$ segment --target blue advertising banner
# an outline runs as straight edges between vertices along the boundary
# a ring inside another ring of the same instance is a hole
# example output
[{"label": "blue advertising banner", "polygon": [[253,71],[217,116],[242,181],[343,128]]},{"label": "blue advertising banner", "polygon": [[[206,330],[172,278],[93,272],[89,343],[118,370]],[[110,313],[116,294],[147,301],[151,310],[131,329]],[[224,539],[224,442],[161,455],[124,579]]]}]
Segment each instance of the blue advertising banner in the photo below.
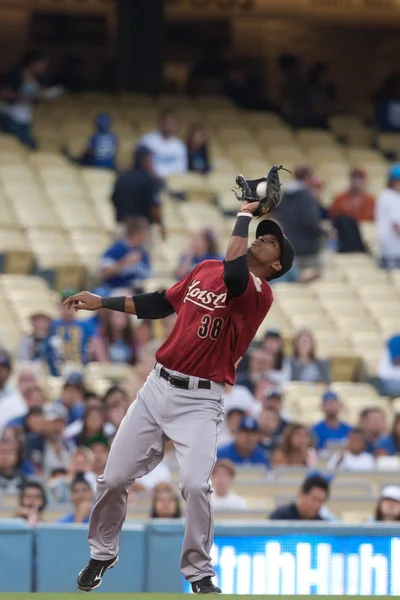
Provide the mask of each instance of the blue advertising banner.
[{"label": "blue advertising banner", "polygon": [[[317,535],[295,533],[291,535],[235,537],[216,537],[212,552],[213,562],[216,574],[216,582],[222,589],[224,594],[258,594],[345,595],[400,595],[400,537],[378,536]],[[184,591],[189,592],[189,586],[184,582]]]}]

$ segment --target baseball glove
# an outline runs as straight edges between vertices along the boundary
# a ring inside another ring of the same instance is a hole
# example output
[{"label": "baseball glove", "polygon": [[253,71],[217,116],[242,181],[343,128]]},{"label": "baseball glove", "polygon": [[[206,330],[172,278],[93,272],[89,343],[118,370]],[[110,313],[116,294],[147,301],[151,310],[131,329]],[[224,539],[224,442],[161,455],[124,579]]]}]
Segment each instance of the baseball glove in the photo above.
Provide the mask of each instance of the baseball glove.
[{"label": "baseball glove", "polygon": [[[237,200],[244,203],[244,201],[251,202],[259,201],[259,207],[255,217],[262,217],[281,202],[281,185],[278,171],[282,169],[290,173],[292,173],[282,166],[272,166],[266,178],[262,178],[254,180],[246,180],[244,176],[239,174],[236,179],[236,183],[240,189],[241,195],[234,190]],[[257,192],[257,188],[262,183],[266,183],[266,191],[264,196],[260,196]]]}]

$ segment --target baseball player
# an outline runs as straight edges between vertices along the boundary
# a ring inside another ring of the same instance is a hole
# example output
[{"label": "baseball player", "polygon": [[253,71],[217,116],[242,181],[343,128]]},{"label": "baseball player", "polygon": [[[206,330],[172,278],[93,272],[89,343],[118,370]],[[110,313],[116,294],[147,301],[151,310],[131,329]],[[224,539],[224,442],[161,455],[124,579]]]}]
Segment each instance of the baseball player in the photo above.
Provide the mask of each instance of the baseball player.
[{"label": "baseball player", "polygon": [[157,352],[156,364],[122,422],[114,439],[104,473],[98,479],[96,500],[91,514],[88,535],[91,557],[88,563],[78,576],[77,585],[80,590],[90,591],[100,587],[105,571],[114,567],[118,561],[119,535],[126,516],[128,488],[136,479],[150,472],[163,458],[166,437],[173,441],[179,466],[181,492],[186,504],[186,523],[180,567],[184,577],[190,582],[194,593],[222,593],[211,581],[214,575],[210,555],[213,539],[213,513],[210,498],[211,493],[210,478],[216,459],[219,425],[223,419],[225,385],[234,385],[236,364],[245,353],[271,306],[273,297],[268,281],[281,276],[291,268],[294,256],[293,247],[274,220],[261,220],[256,231],[256,238],[248,249],[248,230],[252,217],[260,213],[261,202],[254,200],[247,182],[238,178],[237,182],[243,191],[242,202],[224,260],[207,260],[196,266],[191,273],[168,290],[129,297],[101,297],[85,291],[68,298],[65,302],[70,309],[94,311],[103,308],[130,313],[144,319],[160,319],[177,312],[177,319],[171,334]]}]

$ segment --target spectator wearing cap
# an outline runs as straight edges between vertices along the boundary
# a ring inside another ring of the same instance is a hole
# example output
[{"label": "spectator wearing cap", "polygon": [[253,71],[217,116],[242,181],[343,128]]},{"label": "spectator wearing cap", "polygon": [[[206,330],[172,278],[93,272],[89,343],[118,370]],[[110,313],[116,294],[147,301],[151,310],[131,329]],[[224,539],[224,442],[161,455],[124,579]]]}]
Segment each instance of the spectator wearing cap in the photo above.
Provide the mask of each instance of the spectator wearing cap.
[{"label": "spectator wearing cap", "polygon": [[51,335],[55,337],[54,344],[56,342],[59,354],[63,361],[67,361],[79,364],[86,364],[89,360],[91,349],[91,342],[95,332],[95,326],[91,320],[81,320],[76,318],[75,311],[69,310],[67,306],[63,304],[64,300],[76,292],[72,290],[64,290],[61,296],[60,311],[60,318],[52,320]]},{"label": "spectator wearing cap", "polygon": [[129,289],[137,288],[140,284],[150,276],[150,256],[145,246],[149,236],[149,228],[147,220],[142,217],[135,217],[128,221],[126,228],[126,235],[124,239],[118,240],[111,245],[103,254],[100,261],[99,274],[104,284],[111,290],[120,288]]},{"label": "spectator wearing cap", "polygon": [[349,189],[347,191],[337,195],[334,200],[330,208],[329,215],[333,221],[339,216],[344,215],[353,219],[357,222],[370,222],[374,220],[375,204],[375,200],[373,196],[367,193],[366,189],[367,179],[367,173],[362,169],[358,168],[354,168],[350,173]]},{"label": "spectator wearing cap", "polygon": [[160,225],[162,235],[165,235],[160,197],[160,182],[154,174],[153,165],[153,155],[151,150],[145,146],[138,146],[134,153],[134,159],[132,168],[127,171],[120,174],[116,180],[111,197],[112,203],[114,207],[116,222],[121,225],[127,223],[131,218],[140,217],[144,218],[149,224],[156,223]]},{"label": "spectator wearing cap", "polygon": [[59,469],[67,469],[70,453],[63,439],[63,432],[68,420],[68,413],[66,408],[60,404],[46,405],[44,409],[45,425],[44,435],[37,434],[32,436],[26,440],[26,450],[27,458],[34,464],[47,476],[54,470]]},{"label": "spectator wearing cap", "polygon": [[324,419],[310,428],[315,441],[317,452],[329,447],[330,444],[339,445],[345,445],[352,427],[348,424],[339,420],[339,415],[341,408],[341,403],[337,394],[332,391],[326,391],[322,397],[322,410],[324,414]]},{"label": "spectator wearing cap", "polygon": [[68,159],[82,166],[115,170],[116,166],[116,156],[118,148],[118,136],[112,130],[112,120],[110,115],[106,113],[101,113],[96,116],[94,122],[95,132],[87,141],[86,146],[82,154],[78,157],[72,156],[67,145],[62,146],[62,152],[66,155]]},{"label": "spectator wearing cap", "polygon": [[377,370],[377,373],[380,378],[381,394],[395,397],[400,395],[400,335],[396,334],[390,338],[387,343]]},{"label": "spectator wearing cap", "polygon": [[263,409],[258,418],[258,421],[261,433],[261,440],[260,445],[266,452],[269,457],[277,448],[281,442],[281,434],[278,433],[281,418],[279,412],[273,407]]},{"label": "spectator wearing cap", "polygon": [[55,404],[61,405],[66,409],[68,416],[68,424],[74,423],[74,422],[83,418],[85,411],[85,406],[84,402],[85,396],[85,388],[83,376],[80,372],[71,372],[67,377],[61,391],[60,399],[56,400]]},{"label": "spectator wearing cap", "polygon": [[321,516],[321,511],[329,497],[329,483],[327,479],[319,475],[311,475],[305,479],[301,487],[295,502],[285,505],[279,507],[270,514],[269,520],[302,520],[311,521],[315,520],[319,521],[328,520]]},{"label": "spectator wearing cap", "polygon": [[97,168],[110,169],[114,170],[116,167],[116,156],[118,148],[118,136],[112,130],[112,120],[110,115],[106,113],[100,113],[95,118],[94,127],[95,125],[95,132],[87,141],[86,147],[82,155],[78,158],[74,159],[69,153],[68,149],[64,147],[64,153],[72,160],[83,166],[87,166]]},{"label": "spectator wearing cap", "polygon": [[50,334],[52,319],[46,312],[37,312],[32,314],[30,319],[32,328],[32,332],[23,336],[20,342],[16,357],[20,360],[36,363],[43,367],[53,376],[58,376],[60,373],[60,366],[61,358],[56,338]]},{"label": "spectator wearing cap", "polygon": [[22,417],[26,414],[27,410],[26,402],[20,393],[9,381],[12,371],[12,363],[10,354],[5,350],[0,347],[0,436],[8,423],[14,419]]},{"label": "spectator wearing cap", "polygon": [[375,456],[400,456],[400,413],[397,413],[395,416],[390,434],[382,436],[377,442],[375,446]]},{"label": "spectator wearing cap", "polygon": [[213,493],[211,497],[212,504],[215,511],[238,511],[247,509],[247,503],[245,499],[232,490],[233,485],[236,477],[236,467],[232,461],[226,459],[224,460],[218,460],[215,465],[211,476],[213,489]]},{"label": "spectator wearing cap", "polygon": [[283,228],[285,235],[292,241],[296,254],[295,264],[303,276],[305,271],[311,271],[314,278],[320,275],[321,268],[320,253],[325,234],[321,221],[320,210],[318,202],[313,193],[312,188],[314,172],[310,165],[303,164],[296,167],[294,174],[294,181],[285,186],[280,204],[274,213]]},{"label": "spectator wearing cap", "polygon": [[264,395],[262,402],[262,406],[263,410],[273,410],[277,412],[279,416],[279,419],[276,431],[275,432],[275,436],[280,437],[283,433],[290,422],[287,414],[284,407],[283,394],[278,388],[274,388],[267,391]]},{"label": "spectator wearing cap", "polygon": [[387,187],[380,193],[377,199],[375,215],[379,247],[380,261],[381,267],[388,270],[400,268],[400,163],[397,163],[389,170]]},{"label": "spectator wearing cap", "polygon": [[241,420],[235,437],[235,441],[219,448],[217,455],[218,460],[226,459],[231,460],[234,464],[247,465],[261,465],[268,466],[268,462],[265,453],[259,448],[260,436],[260,430],[257,420],[249,416],[244,416]]},{"label": "spectator wearing cap", "polygon": [[336,452],[332,455],[327,464],[328,469],[343,471],[373,471],[375,467],[375,462],[373,456],[366,451],[366,441],[364,433],[361,428],[354,428],[348,435],[347,443],[344,449]]},{"label": "spectator wearing cap", "polygon": [[154,170],[157,176],[162,180],[168,178],[170,175],[187,172],[188,168],[186,145],[176,136],[178,128],[178,123],[174,111],[167,109],[162,112],[160,116],[158,129],[145,134],[140,141],[140,145],[147,147],[153,152],[153,158]]},{"label": "spectator wearing cap", "polygon": [[68,524],[81,523],[85,524],[89,523],[89,517],[93,506],[94,494],[90,485],[86,480],[84,475],[78,475],[73,482],[71,486],[71,501],[73,505],[73,511],[67,514],[56,522],[59,524]]},{"label": "spectator wearing cap", "polygon": [[389,485],[384,487],[380,495],[373,520],[379,522],[393,522],[400,521],[400,486],[396,485]]}]

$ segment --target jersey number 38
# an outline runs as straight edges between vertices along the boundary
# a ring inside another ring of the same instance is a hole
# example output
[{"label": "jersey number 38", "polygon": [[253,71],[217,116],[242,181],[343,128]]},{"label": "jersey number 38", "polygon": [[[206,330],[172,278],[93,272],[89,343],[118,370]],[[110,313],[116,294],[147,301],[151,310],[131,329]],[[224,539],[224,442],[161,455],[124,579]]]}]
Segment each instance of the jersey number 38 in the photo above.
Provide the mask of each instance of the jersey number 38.
[{"label": "jersey number 38", "polygon": [[203,319],[202,317],[200,328],[199,326],[197,334],[198,333],[199,337],[203,338],[210,337],[214,340],[217,339],[221,332],[224,322],[222,318],[216,318],[212,320],[209,315],[204,315]]}]

